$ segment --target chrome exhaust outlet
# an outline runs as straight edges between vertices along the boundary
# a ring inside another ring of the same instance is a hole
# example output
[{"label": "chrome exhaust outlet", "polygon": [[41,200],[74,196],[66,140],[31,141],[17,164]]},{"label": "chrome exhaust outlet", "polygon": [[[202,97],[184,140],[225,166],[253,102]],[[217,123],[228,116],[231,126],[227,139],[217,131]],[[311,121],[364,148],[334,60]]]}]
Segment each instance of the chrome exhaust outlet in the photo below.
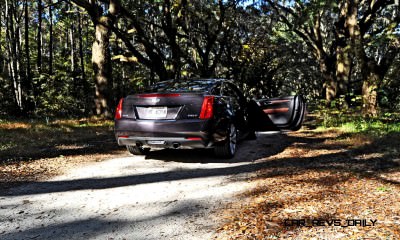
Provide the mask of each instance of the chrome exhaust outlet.
[{"label": "chrome exhaust outlet", "polygon": [[172,144],[175,149],[180,147],[181,144],[176,142]]}]

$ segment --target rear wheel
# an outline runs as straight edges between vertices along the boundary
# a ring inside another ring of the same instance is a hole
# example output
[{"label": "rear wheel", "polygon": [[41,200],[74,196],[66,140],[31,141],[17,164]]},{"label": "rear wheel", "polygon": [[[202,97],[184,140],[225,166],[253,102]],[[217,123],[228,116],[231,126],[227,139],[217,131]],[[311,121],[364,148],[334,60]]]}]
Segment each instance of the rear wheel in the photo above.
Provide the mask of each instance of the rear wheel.
[{"label": "rear wheel", "polygon": [[146,155],[150,150],[149,148],[145,148],[137,146],[131,145],[127,145],[126,147],[129,152],[134,155]]},{"label": "rear wheel", "polygon": [[217,156],[223,158],[232,158],[235,154],[237,147],[237,131],[234,125],[235,124],[231,124],[229,129],[228,131],[229,133],[225,142],[221,145],[215,146],[214,151],[216,155]]}]

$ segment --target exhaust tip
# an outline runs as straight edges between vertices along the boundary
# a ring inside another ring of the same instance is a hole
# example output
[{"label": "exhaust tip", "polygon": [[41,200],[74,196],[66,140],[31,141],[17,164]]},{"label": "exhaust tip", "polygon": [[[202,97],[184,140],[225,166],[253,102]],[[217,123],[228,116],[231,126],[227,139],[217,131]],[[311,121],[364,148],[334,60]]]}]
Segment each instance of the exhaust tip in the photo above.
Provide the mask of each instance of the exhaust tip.
[{"label": "exhaust tip", "polygon": [[172,144],[175,149],[180,147],[180,143],[176,143],[176,142]]}]

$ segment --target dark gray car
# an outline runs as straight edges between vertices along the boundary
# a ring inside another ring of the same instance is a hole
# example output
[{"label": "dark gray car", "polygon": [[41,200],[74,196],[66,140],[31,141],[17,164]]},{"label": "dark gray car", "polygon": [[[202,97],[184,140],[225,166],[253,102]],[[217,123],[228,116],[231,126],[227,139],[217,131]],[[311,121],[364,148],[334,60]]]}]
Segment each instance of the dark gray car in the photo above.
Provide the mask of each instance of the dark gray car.
[{"label": "dark gray car", "polygon": [[248,101],[232,81],[217,79],[194,79],[185,81],[171,80],[160,82],[149,88],[145,92],[129,95],[119,101],[115,117],[115,134],[118,144],[127,146],[128,151],[139,156],[145,154],[152,148],[213,148],[217,157],[230,158],[235,155],[238,140],[249,138],[255,138],[255,131],[268,131],[282,129],[296,130],[300,128],[305,115],[305,104],[300,96],[294,96],[270,99],[263,99],[256,101]]}]

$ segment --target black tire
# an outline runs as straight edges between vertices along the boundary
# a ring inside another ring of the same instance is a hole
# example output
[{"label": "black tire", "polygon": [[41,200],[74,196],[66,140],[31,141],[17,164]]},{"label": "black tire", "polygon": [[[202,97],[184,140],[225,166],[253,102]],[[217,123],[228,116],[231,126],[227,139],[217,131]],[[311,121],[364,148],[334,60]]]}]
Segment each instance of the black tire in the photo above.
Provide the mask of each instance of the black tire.
[{"label": "black tire", "polygon": [[126,147],[129,152],[134,155],[146,155],[150,150],[149,148],[145,148],[137,146],[131,145],[127,145]]},{"label": "black tire", "polygon": [[228,133],[226,141],[223,144],[215,146],[214,151],[214,152],[217,157],[226,158],[231,158],[235,155],[237,147],[237,131],[234,125],[235,124],[231,124],[228,130]]}]

